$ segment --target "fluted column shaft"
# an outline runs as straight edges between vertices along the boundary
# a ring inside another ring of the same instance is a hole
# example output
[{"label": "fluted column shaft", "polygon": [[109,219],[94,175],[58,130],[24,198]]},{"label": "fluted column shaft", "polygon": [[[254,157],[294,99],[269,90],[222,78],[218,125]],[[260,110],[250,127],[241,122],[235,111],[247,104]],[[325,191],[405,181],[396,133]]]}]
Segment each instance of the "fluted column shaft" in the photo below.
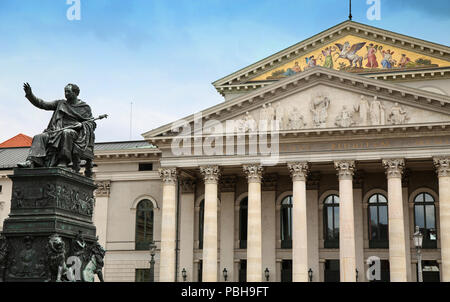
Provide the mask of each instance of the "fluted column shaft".
[{"label": "fluted column shaft", "polygon": [[204,177],[205,187],[204,216],[204,227],[203,250],[203,270],[202,272],[203,282],[217,282],[218,272],[217,268],[218,256],[218,220],[217,213],[218,207],[217,203],[218,197],[218,182],[220,174],[220,170],[218,166],[209,166],[205,167],[201,167],[200,170]]},{"label": "fluted column shaft", "polygon": [[388,159],[383,161],[386,170],[388,186],[388,212],[389,234],[389,254],[390,276],[391,282],[407,282],[406,240],[410,238],[405,238],[404,211],[403,207],[402,186],[402,177],[404,166],[404,159]]},{"label": "fluted column shaft", "polygon": [[247,240],[247,282],[262,282],[262,234],[261,211],[261,181],[263,168],[258,165],[246,165],[243,167],[248,179],[248,217]]},{"label": "fluted column shaft", "polygon": [[356,282],[356,260],[355,225],[353,199],[353,178],[355,166],[354,161],[336,161],[335,166],[338,172],[339,180],[339,238],[340,260],[340,282]]},{"label": "fluted column shaft", "polygon": [[295,163],[288,163],[288,167],[290,171],[293,183],[293,200],[292,223],[292,230],[293,234],[292,240],[293,282],[308,282],[308,235],[308,231],[307,218],[308,220],[306,193],[306,180],[309,168],[308,162],[297,162]]},{"label": "fluted column shaft", "polygon": [[164,169],[159,169],[160,175],[162,179],[163,183],[162,219],[161,226],[161,241],[160,264],[160,282],[175,282],[175,265],[176,229],[176,192],[177,172],[175,168],[166,168]]},{"label": "fluted column shaft", "polygon": [[434,161],[438,175],[439,183],[439,201],[440,223],[441,262],[441,268],[442,272],[441,274],[443,282],[450,282],[450,157],[443,158],[435,158]]}]

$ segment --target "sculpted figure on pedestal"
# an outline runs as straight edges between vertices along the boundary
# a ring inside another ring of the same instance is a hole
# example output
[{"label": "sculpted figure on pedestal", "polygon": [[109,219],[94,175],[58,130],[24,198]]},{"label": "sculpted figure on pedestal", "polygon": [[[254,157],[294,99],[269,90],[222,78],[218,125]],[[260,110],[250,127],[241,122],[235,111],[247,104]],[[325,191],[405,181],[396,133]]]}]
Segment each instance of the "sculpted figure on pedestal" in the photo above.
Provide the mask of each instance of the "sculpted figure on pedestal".
[{"label": "sculpted figure on pedestal", "polygon": [[320,96],[312,100],[310,104],[310,110],[313,114],[313,122],[314,126],[322,128],[326,126],[326,122],[328,117],[328,108],[330,104],[330,100],[326,97]]},{"label": "sculpted figure on pedestal", "polygon": [[[30,85],[25,82],[24,89],[26,98],[36,107],[48,111],[53,111],[52,117],[44,133],[34,136],[31,148],[28,156],[26,162],[17,165],[22,168],[45,167],[71,167],[75,172],[79,172],[81,159],[86,159],[86,175],[91,177],[94,143],[95,138],[94,131],[96,127],[95,118],[93,118],[91,108],[84,102],[77,98],[81,90],[74,84],[68,84],[65,88],[65,95],[66,99],[49,102],[44,101],[36,97],[33,93]],[[105,118],[107,115],[102,115],[98,119]]]},{"label": "sculpted figure on pedestal", "polygon": [[368,125],[368,118],[369,108],[369,104],[366,98],[362,95],[360,100],[359,104],[358,104],[354,106],[354,110],[357,112],[359,112],[359,124],[364,126]]}]

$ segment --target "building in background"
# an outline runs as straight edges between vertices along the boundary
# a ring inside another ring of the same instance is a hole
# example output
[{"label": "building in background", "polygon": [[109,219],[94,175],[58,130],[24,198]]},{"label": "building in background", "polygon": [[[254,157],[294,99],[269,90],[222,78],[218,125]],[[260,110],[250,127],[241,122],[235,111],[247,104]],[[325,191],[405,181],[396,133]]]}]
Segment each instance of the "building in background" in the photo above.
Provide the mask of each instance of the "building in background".
[{"label": "building in background", "polygon": [[[145,140],[95,144],[95,180],[98,185],[94,218],[100,240],[107,250],[104,271],[105,281],[146,281],[151,279],[149,268],[149,243],[157,243],[154,281],[183,281],[183,269],[187,281],[224,281],[224,269],[229,281],[300,281],[367,281],[367,258],[378,256],[381,281],[417,281],[417,260],[412,237],[416,224],[424,235],[423,263],[425,280],[450,281],[450,96],[450,48],[355,22],[346,21],[212,83],[226,101],[202,111],[200,115],[186,117],[183,132],[169,124],[142,134]],[[261,121],[279,121],[279,147],[276,164],[264,164],[265,155],[249,155],[249,144],[254,125]],[[7,178],[15,164],[26,159],[28,147],[0,149],[0,221],[9,213],[11,183]],[[199,124],[206,126],[211,119],[223,124],[230,120],[237,121],[236,133],[216,136],[245,147],[243,153],[212,143],[207,131],[197,132]],[[184,155],[174,155],[173,146],[181,132],[191,144]],[[194,146],[212,147],[216,154],[195,153]]]}]

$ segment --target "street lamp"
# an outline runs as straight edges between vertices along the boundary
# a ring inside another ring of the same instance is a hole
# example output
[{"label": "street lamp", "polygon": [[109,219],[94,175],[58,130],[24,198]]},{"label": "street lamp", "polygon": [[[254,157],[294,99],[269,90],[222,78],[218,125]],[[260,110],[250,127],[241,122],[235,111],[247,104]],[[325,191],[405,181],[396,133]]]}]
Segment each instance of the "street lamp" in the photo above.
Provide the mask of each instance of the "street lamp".
[{"label": "street lamp", "polygon": [[182,271],[182,276],[184,283],[186,281],[187,277],[187,273],[185,268],[183,268]]},{"label": "street lamp", "polygon": [[154,282],[154,265],[155,263],[154,258],[155,254],[156,246],[153,240],[151,243],[150,241],[149,248],[151,257],[150,264],[150,274],[151,282]]},{"label": "street lamp", "polygon": [[265,272],[264,270],[266,281],[269,281],[270,275],[269,269],[266,267]]},{"label": "street lamp", "polygon": [[312,282],[313,278],[313,271],[310,267],[308,271],[309,282]]},{"label": "street lamp", "polygon": [[223,277],[225,282],[226,282],[228,277],[228,273],[226,268],[224,268],[223,271]]},{"label": "street lamp", "polygon": [[416,226],[416,231],[413,236],[414,242],[416,248],[418,263],[418,282],[423,282],[422,267],[422,256],[421,251],[423,240],[423,236],[420,230],[419,226]]}]

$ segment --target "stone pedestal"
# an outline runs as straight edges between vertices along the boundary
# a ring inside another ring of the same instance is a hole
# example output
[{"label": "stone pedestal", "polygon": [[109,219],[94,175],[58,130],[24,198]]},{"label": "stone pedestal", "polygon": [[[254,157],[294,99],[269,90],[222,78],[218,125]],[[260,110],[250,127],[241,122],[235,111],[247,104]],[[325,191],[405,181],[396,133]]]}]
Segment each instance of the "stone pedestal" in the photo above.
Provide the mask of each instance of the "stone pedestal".
[{"label": "stone pedestal", "polygon": [[[64,279],[66,273],[70,272],[77,281],[88,277],[84,271],[92,256],[91,251],[93,246],[97,244],[96,229],[92,222],[92,217],[95,201],[93,193],[96,187],[92,179],[80,175],[65,169],[57,168],[41,168],[39,169],[15,169],[14,174],[9,176],[13,182],[11,205],[11,211],[4,223],[3,234],[6,239],[6,256],[0,260],[5,268],[2,273],[5,281],[55,281],[58,276]],[[79,260],[70,258],[69,270],[64,264],[70,256],[77,256]],[[58,275],[58,267],[62,268]],[[49,243],[51,235],[53,241]]]}]

